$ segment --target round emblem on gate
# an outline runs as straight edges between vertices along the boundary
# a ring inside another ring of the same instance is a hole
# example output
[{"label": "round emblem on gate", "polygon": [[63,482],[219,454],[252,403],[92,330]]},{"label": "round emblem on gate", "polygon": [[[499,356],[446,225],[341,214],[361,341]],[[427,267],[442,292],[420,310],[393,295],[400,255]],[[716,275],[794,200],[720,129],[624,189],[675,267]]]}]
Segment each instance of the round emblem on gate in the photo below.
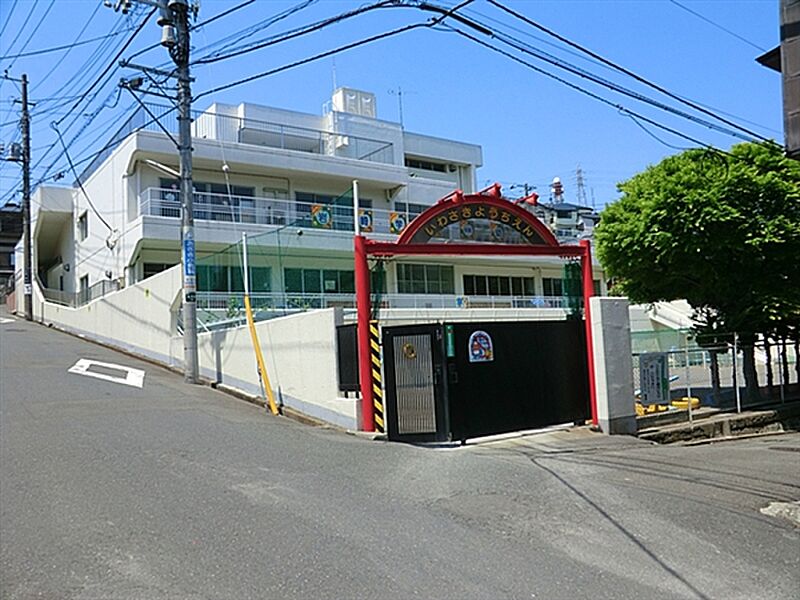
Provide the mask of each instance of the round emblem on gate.
[{"label": "round emblem on gate", "polygon": [[417,355],[416,354],[416,349],[414,345],[410,343],[405,343],[402,347],[402,351],[404,356],[409,359],[415,359]]}]

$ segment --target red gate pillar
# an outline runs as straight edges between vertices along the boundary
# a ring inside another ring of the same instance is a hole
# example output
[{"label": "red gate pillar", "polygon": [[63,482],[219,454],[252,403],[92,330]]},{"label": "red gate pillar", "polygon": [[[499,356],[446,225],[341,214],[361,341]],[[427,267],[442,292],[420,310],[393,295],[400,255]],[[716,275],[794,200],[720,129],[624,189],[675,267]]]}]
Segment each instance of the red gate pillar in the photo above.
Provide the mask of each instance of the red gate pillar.
[{"label": "red gate pillar", "polygon": [[369,334],[371,305],[369,268],[367,260],[366,239],[358,234],[354,239],[355,279],[356,290],[359,379],[362,398],[362,413],[361,430],[370,432],[374,430],[374,423],[370,352],[370,339]]},{"label": "red gate pillar", "polygon": [[591,256],[591,244],[589,240],[581,240],[579,244],[583,247],[584,251],[581,257],[583,290],[583,296],[585,323],[587,358],[590,392],[591,421],[594,426],[598,426],[597,403],[595,384],[595,375],[593,349],[592,329],[590,307],[590,298],[594,295],[594,291]]}]

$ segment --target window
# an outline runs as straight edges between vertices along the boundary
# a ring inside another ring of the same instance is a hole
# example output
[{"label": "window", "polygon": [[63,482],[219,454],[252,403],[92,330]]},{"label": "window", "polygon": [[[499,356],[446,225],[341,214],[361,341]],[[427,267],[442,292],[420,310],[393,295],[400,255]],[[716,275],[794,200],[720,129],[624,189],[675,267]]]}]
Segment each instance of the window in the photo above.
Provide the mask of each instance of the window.
[{"label": "window", "polygon": [[[353,200],[352,195],[348,194],[336,197],[327,195],[303,192],[295,192],[297,218],[296,224],[302,227],[312,227],[311,210],[313,204],[331,206],[332,225],[331,229],[343,231],[354,231],[353,212]],[[360,198],[358,206],[362,209],[372,209],[372,199]]]},{"label": "window", "polygon": [[88,213],[85,211],[79,216],[78,223],[79,240],[82,241],[88,238]]},{"label": "window", "polygon": [[[223,221],[239,221],[238,214],[238,207],[252,209],[254,205],[255,187],[231,185],[229,195],[228,185],[224,183],[213,183],[193,181],[194,196],[193,200],[195,204],[194,211],[196,218]],[[161,195],[161,216],[180,217],[180,204],[179,181],[175,179],[160,178]]]},{"label": "window", "polygon": [[308,294],[328,293],[333,294],[351,294],[355,292],[354,272],[349,270],[317,269],[308,269],[284,268],[285,287],[286,292]]},{"label": "window", "polygon": [[601,284],[600,280],[595,279],[594,281],[593,279],[593,293],[596,297],[601,295]]},{"label": "window", "polygon": [[145,279],[172,267],[175,264],[165,263],[144,263],[143,268],[143,278]]},{"label": "window", "polygon": [[411,168],[445,173],[447,170],[447,165],[443,163],[439,163],[431,161],[406,157],[405,160],[405,166]]},{"label": "window", "polygon": [[454,276],[453,267],[440,265],[397,264],[398,293],[429,294],[454,294]]},{"label": "window", "polygon": [[558,278],[543,278],[543,295],[550,297],[563,296],[563,283],[562,279]]},{"label": "window", "polygon": [[481,275],[463,275],[464,295],[487,296],[485,295],[498,296],[535,296],[535,291],[534,278],[530,277],[516,277]]},{"label": "window", "polygon": [[79,281],[80,299],[81,303],[86,303],[89,299],[89,278],[88,274],[81,277]]},{"label": "window", "polygon": [[[238,266],[214,265],[197,265],[197,286],[199,291],[208,292],[244,292],[243,269]],[[271,291],[271,267],[250,267],[250,287],[251,293],[266,293]]]},{"label": "window", "polygon": [[430,207],[427,205],[413,203],[395,202],[394,204],[396,212],[407,215],[409,221],[416,217]]}]

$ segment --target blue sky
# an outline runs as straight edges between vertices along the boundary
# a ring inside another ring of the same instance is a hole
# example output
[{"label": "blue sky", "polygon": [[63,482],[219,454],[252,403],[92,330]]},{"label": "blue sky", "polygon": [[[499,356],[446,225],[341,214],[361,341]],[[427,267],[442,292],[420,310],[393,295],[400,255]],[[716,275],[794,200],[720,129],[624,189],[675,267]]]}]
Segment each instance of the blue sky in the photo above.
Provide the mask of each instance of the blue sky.
[{"label": "blue sky", "polygon": [[[449,31],[424,28],[389,38],[201,99],[194,108],[203,109],[212,101],[252,102],[319,114],[335,83],[376,93],[379,118],[399,122],[397,88],[403,89],[404,124],[407,130],[481,144],[485,156],[478,183],[533,184],[544,197],[554,176],[564,180],[567,200],[577,200],[575,183],[578,164],[583,169],[587,202],[601,206],[617,198],[616,184],[669,155],[694,144],[622,113]],[[754,58],[778,43],[778,0],[738,1],[647,0],[641,1],[507,0],[508,7],[685,98],[699,103],[760,135],[782,141],[780,76],[756,63]],[[115,104],[117,81],[132,70],[114,69],[94,100],[67,114],[72,104],[56,98],[81,94],[105,67],[130,33],[111,38],[113,46],[92,57],[103,42],[86,44],[71,50],[12,59],[13,55],[73,43],[84,26],[81,42],[135,24],[144,12],[143,6],[126,17],[91,0],[3,0],[0,4],[0,68],[15,77],[28,73],[33,103],[32,148],[33,182],[62,170],[67,173],[60,183],[73,181],[60,145],[45,153],[56,138],[50,123],[58,118],[73,161],[79,161],[100,148],[133,104],[126,91]],[[243,56],[194,69],[194,94],[410,23],[423,23],[434,15],[415,8],[392,8],[372,11],[306,36]],[[482,0],[476,0],[461,11],[466,16],[675,108],[681,105],[589,59]],[[619,95],[515,52],[518,56],[626,108],[705,143],[728,149],[737,139]],[[209,45],[301,2],[260,0],[192,33],[195,58]],[[365,1],[320,0],[248,39],[257,39],[365,5]],[[17,107],[10,102],[20,94],[14,82],[4,81],[0,87],[0,142],[18,141]],[[5,162],[0,163],[0,203],[19,197],[20,167]],[[123,57],[160,40],[160,29],[153,20],[147,24]],[[206,20],[242,1],[203,0],[198,21]],[[136,58],[141,65],[164,65],[170,59],[160,46]],[[682,5],[714,22],[715,26],[683,9]],[[474,34],[499,48],[501,42]],[[719,26],[745,38],[744,42]],[[457,3],[443,0],[442,7]]]}]

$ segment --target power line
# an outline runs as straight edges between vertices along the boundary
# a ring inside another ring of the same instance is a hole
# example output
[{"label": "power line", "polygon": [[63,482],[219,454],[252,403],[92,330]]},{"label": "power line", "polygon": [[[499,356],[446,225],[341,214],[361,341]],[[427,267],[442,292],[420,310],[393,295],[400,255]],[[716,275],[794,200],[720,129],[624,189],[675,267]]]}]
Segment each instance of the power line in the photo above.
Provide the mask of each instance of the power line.
[{"label": "power line", "polygon": [[[44,21],[55,4],[55,0],[51,0],[50,4],[47,7],[44,14],[40,17],[33,31],[31,32],[20,50],[23,51],[27,47],[30,42],[35,36]],[[16,58],[12,57],[13,59],[6,69],[10,70],[16,62]]]},{"label": "power line", "polygon": [[491,32],[492,37],[522,52],[566,71],[616,92],[660,109],[722,133],[747,141],[753,139],[737,132],[675,108],[585,70],[548,53],[537,50],[511,36],[504,36]]},{"label": "power line", "polygon": [[715,22],[701,14],[675,0],[668,0],[673,4],[685,11],[691,14],[705,22],[717,28],[762,52],[766,52],[767,50],[736,33]]},{"label": "power line", "polygon": [[204,48],[207,50],[213,47],[218,47],[217,52],[221,52],[231,47],[232,44],[240,42],[304,9],[318,2],[320,0],[303,0],[299,3],[270,17],[227,36],[219,40],[207,48]]},{"label": "power line", "polygon": [[490,4],[568,45],[581,51],[601,62],[647,86],[660,92],[677,101],[726,124],[763,141],[769,141],[767,138],[722,117],[711,111],[706,109],[694,102],[685,99],[659,85],[654,83],[626,68],[621,66],[591,50],[569,39],[515,11],[494,0],[487,0]]},{"label": "power line", "polygon": [[6,28],[10,22],[15,9],[17,5],[18,0],[14,0],[12,4],[8,14],[5,22],[0,30],[0,38],[1,40]]},{"label": "power line", "polygon": [[525,60],[492,45],[470,34],[451,26],[445,26],[450,30],[484,47],[507,57],[543,75],[571,88],[600,102],[616,109],[623,114],[632,114],[639,119],[698,145],[727,154],[726,152],[716,149],[706,143],[630,110],[603,97],[549,72]]},{"label": "power line", "polygon": [[35,11],[36,5],[38,4],[38,0],[34,0],[34,5],[26,17],[22,25],[19,29],[16,35],[12,41],[8,46],[9,51],[11,49],[19,38],[29,21]]},{"label": "power line", "polygon": [[255,0],[245,0],[245,1],[212,17],[190,28],[191,30],[195,30],[199,28],[214,22],[215,21],[243,8],[255,2]]},{"label": "power line", "polygon": [[113,232],[113,229],[97,209],[91,200],[82,183],[68,152],[67,147],[57,126],[54,123],[53,127],[63,148],[66,157],[70,167],[76,179],[76,182],[83,193],[90,207],[99,219],[109,230]]},{"label": "power line", "polygon": [[[228,15],[255,2],[255,0],[247,0],[225,11],[191,27],[191,30],[198,29],[217,20],[218,19]],[[137,57],[151,50],[161,47],[161,43],[159,42],[150,45],[136,52],[126,59],[126,62],[130,62]]]},{"label": "power line", "polygon": [[384,1],[358,8],[339,15],[280,34],[246,47],[221,55],[212,54],[194,61],[193,64],[208,64],[237,57],[255,51],[317,31],[334,24],[378,8],[384,8],[393,4],[392,0],[384,0]]},{"label": "power line", "polygon": [[351,43],[344,45],[332,50],[326,51],[304,59],[299,60],[289,64],[256,74],[233,82],[204,91],[195,97],[195,101],[210,94],[222,91],[297,67],[344,51],[419,28],[431,28],[436,22],[425,22],[404,26]]},{"label": "power line", "polygon": [[662,139],[654,134],[641,123],[639,121],[634,115],[630,114],[626,114],[637,126],[649,136],[663,145],[669,148],[680,151],[684,151],[690,149],[687,147],[682,147],[670,144],[666,142]]},{"label": "power line", "polygon": [[[117,36],[131,30],[132,28],[126,29],[89,39],[60,46],[21,53],[14,55],[8,55],[0,57],[0,60],[21,58],[51,53],[66,50],[70,50],[74,48]],[[102,4],[97,5],[102,7]]]},{"label": "power line", "polygon": [[[123,46],[112,59],[108,65],[99,76],[80,97],[75,103],[71,109],[74,110],[82,101],[97,85],[108,72],[117,65],[117,61],[134,40],[150,18],[157,10],[157,8],[153,8],[139,24]],[[56,122],[59,126],[65,117],[63,117]]]}]

